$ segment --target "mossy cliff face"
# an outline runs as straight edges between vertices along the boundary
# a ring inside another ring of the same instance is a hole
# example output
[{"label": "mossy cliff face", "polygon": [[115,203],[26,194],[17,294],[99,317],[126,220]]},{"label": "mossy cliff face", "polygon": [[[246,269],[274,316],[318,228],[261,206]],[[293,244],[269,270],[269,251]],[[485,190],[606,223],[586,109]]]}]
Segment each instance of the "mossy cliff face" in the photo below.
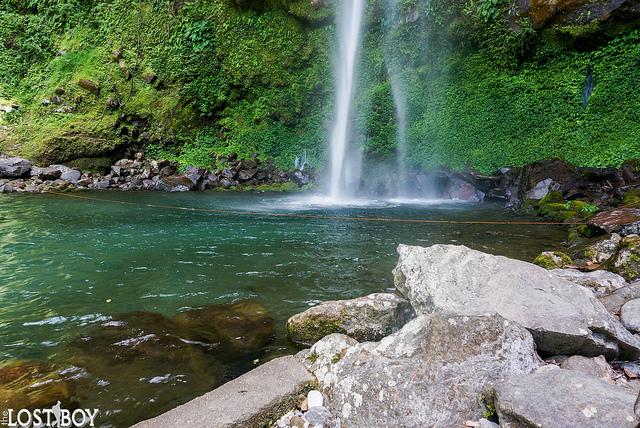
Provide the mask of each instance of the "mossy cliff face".
[{"label": "mossy cliff face", "polygon": [[[106,0],[95,2],[81,0],[7,1],[0,4],[0,104],[18,103],[21,109],[4,115],[5,130],[0,131],[0,150],[27,156],[41,163],[116,158],[145,147],[151,157],[164,157],[207,168],[215,162],[211,155],[236,152],[243,158],[256,152],[262,159],[273,157],[279,167],[288,167],[306,147],[313,165],[322,166],[332,111],[333,86],[331,56],[335,44],[333,0],[273,0],[261,2],[242,0]],[[396,156],[397,132],[392,82],[402,90],[407,112],[407,157],[412,166],[474,167],[483,171],[558,156],[582,166],[616,165],[640,151],[639,71],[640,33],[636,29],[637,10],[635,2],[574,2],[479,0],[402,0],[393,11],[387,1],[370,0],[368,4],[355,125],[368,159],[383,160]]]}]

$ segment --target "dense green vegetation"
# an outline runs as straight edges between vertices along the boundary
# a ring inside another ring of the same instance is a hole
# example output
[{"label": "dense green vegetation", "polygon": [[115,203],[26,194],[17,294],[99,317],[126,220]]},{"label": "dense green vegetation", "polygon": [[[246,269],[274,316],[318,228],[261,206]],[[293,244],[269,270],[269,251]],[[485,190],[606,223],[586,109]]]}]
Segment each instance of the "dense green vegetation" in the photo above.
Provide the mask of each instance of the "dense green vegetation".
[{"label": "dense green vegetation", "polygon": [[[22,107],[5,118],[10,130],[3,142],[0,134],[0,150],[23,154],[44,162],[73,161],[90,167],[144,146],[152,156],[176,158],[185,164],[213,165],[212,153],[238,152],[242,156],[273,157],[278,165],[286,168],[306,147],[313,163],[320,166],[324,155],[332,101],[331,53],[334,42],[332,10],[327,7],[313,8],[308,0],[241,1],[237,0],[101,0],[8,0],[0,5],[0,100],[16,102]],[[515,20],[507,14],[512,4],[502,0],[443,1],[399,0],[395,10],[389,1],[371,0],[368,7],[356,122],[360,139],[370,159],[386,159],[395,155],[397,134],[390,73],[395,71],[407,98],[409,159],[416,166],[474,167],[484,172],[555,156],[586,166],[614,165],[640,152],[640,66],[640,33],[631,26],[563,26],[535,32],[527,19]],[[100,94],[93,94],[77,84],[83,78],[100,84]],[[595,84],[585,107],[582,92],[590,71]],[[140,135],[134,124],[143,122],[149,129]]]}]

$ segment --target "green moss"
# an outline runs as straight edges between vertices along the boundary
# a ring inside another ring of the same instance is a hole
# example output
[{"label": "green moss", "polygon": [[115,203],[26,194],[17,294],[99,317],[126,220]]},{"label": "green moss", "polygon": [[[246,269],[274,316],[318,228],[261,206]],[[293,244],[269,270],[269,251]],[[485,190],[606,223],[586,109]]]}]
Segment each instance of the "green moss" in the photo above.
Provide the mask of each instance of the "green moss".
[{"label": "green moss", "polygon": [[303,190],[296,183],[292,182],[287,182],[283,183],[270,184],[270,185],[266,184],[255,186],[254,190],[260,192],[294,192]]},{"label": "green moss", "polygon": [[102,174],[107,174],[114,162],[115,158],[113,157],[93,157],[89,158],[83,158],[75,159],[67,163],[68,166],[74,168],[78,169],[82,171],[94,172]]},{"label": "green moss", "polygon": [[578,217],[578,212],[567,209],[566,205],[563,203],[547,203],[549,204],[541,205],[538,209],[538,214],[545,217],[548,217],[554,220],[563,221]]},{"label": "green moss", "polygon": [[537,256],[533,263],[546,269],[566,268],[565,267],[573,264],[571,257],[564,253],[557,251],[552,252],[544,252]]},{"label": "green moss", "polygon": [[[96,1],[48,0],[45,7],[27,6],[21,2],[3,2],[0,7],[0,97],[16,99],[22,107],[11,119],[11,132],[1,143],[4,150],[47,162],[107,156],[133,143],[116,132],[123,127],[118,118],[136,116],[148,118],[153,145],[185,165],[211,166],[209,152],[272,157],[279,168],[291,168],[294,159],[306,148],[313,166],[322,166],[326,156],[327,125],[332,117],[333,82],[331,56],[335,40],[332,7],[313,8],[308,0],[272,0],[261,2],[244,0],[142,1],[135,4],[125,0]],[[615,33],[594,24],[558,28],[538,34],[527,20],[507,21],[513,1],[494,0],[462,2],[415,0],[400,2],[400,14],[408,15],[415,6],[421,11],[416,19],[402,19],[398,26],[384,17],[389,2],[374,0],[368,3],[355,120],[358,139],[370,159],[388,159],[397,155],[397,128],[390,73],[395,70],[405,97],[409,164],[421,167],[448,166],[456,169],[472,167],[487,173],[506,165],[522,165],[542,158],[561,157],[581,166],[615,166],[640,152],[640,121],[637,59],[640,55],[640,31],[618,26]],[[57,105],[41,105],[57,88],[64,88],[63,104],[73,107],[73,113],[56,113]],[[76,82],[86,78],[100,83],[102,90],[98,96],[85,92]],[[595,88],[585,107],[582,94],[588,70],[592,70]],[[111,54],[114,48],[121,49],[123,65],[131,74],[129,81]],[[108,97],[117,97],[122,103],[116,113],[104,110]],[[73,136],[82,135],[111,143],[85,144]],[[159,79],[152,85],[142,79],[143,73],[153,70]],[[558,217],[583,216],[587,213],[572,208]],[[575,49],[575,40],[590,40],[589,49]],[[635,207],[638,199],[628,200]]]},{"label": "green moss", "polygon": [[640,208],[640,189],[634,189],[625,193],[624,196],[623,204],[627,207],[629,207]]},{"label": "green moss", "polygon": [[329,334],[338,333],[346,333],[341,319],[328,319],[312,317],[307,317],[301,322],[293,322],[289,321],[287,324],[287,328],[290,339],[294,342],[307,345],[311,345]]},{"label": "green moss", "polygon": [[544,205],[552,203],[561,203],[565,202],[563,197],[562,192],[556,191],[550,191],[545,197],[538,202],[538,205]]}]

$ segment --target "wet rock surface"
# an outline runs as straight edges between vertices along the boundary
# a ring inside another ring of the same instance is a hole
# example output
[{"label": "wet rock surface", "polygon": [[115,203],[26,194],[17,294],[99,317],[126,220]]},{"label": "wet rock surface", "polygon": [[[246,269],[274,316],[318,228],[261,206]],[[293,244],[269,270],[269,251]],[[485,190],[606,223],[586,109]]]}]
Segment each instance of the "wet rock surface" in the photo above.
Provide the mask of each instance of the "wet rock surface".
[{"label": "wet rock surface", "polygon": [[510,374],[521,375],[534,371],[541,362],[535,352],[532,336],[525,329],[497,315],[476,317],[431,315],[419,317],[405,325],[402,329],[378,342],[358,343],[344,335],[330,335],[313,346],[309,353],[299,355],[317,377],[320,390],[325,397],[325,404],[344,425],[356,427],[373,426],[463,426],[465,421],[480,419],[484,410],[481,401],[484,386]]},{"label": "wet rock surface", "polygon": [[299,344],[311,345],[331,333],[343,333],[359,341],[377,341],[401,328],[407,322],[415,316],[410,304],[407,300],[395,294],[387,293],[378,293],[352,300],[332,301],[324,302],[290,318],[287,323],[287,330],[292,341]]},{"label": "wet rock surface", "polygon": [[14,361],[0,367],[0,412],[10,409],[25,409],[48,408],[60,401],[65,407],[74,407],[75,389],[74,379],[84,377],[84,373],[79,368],[70,366],[66,367],[60,367],[49,363],[26,361]]},{"label": "wet rock surface", "polygon": [[607,233],[618,232],[623,236],[634,233],[636,233],[637,228],[640,227],[640,209],[634,208],[619,208],[602,212],[597,214],[589,220],[588,224],[603,230],[607,232]]},{"label": "wet rock surface", "polygon": [[441,313],[464,315],[479,315],[490,312],[495,312],[529,329],[535,339],[540,353],[549,355],[568,354],[578,354],[588,356],[605,355],[609,359],[621,356],[633,359],[640,357],[640,340],[627,331],[605,308],[595,297],[591,291],[573,283],[562,279],[535,265],[498,256],[488,255],[462,246],[438,245],[427,248],[399,245],[400,260],[394,271],[396,287],[411,303],[418,314]]},{"label": "wet rock surface", "polygon": [[622,388],[612,385],[601,379],[573,370],[565,370],[552,366],[546,366],[531,374],[511,377],[493,386],[494,404],[502,427],[540,426],[547,427],[564,427],[573,426],[598,428],[603,427],[637,427],[637,421],[633,409],[637,396]]},{"label": "wet rock surface", "polygon": [[238,351],[259,349],[265,345],[273,338],[274,320],[263,306],[253,301],[241,301],[227,305],[214,305],[200,309],[192,310],[180,313],[173,318],[173,322],[178,326],[188,331],[188,337],[193,340],[204,340],[210,343],[220,341]]},{"label": "wet rock surface", "polygon": [[[204,393],[213,389],[227,380],[228,370],[243,370],[254,365],[253,361],[260,358],[263,347],[269,343],[273,336],[273,320],[263,306],[251,301],[240,301],[232,304],[214,305],[182,312],[172,318],[152,312],[132,312],[113,317],[91,328],[80,336],[72,340],[60,356],[86,373],[85,382],[100,386],[100,394],[86,398],[82,405],[102,403],[102,407],[106,412],[110,407],[103,402],[110,396],[114,401],[113,406],[118,407],[121,400],[131,400],[144,395],[148,400],[141,401],[125,415],[110,414],[110,422],[148,419],[159,408],[167,408],[195,392]],[[77,385],[78,392],[86,391],[81,383]]]}]

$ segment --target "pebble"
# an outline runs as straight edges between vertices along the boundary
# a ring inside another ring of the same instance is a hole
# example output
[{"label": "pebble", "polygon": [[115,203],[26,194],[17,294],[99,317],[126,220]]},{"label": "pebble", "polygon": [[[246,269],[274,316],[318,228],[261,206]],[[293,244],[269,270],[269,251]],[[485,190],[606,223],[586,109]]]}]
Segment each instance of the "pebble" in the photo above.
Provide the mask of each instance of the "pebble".
[{"label": "pebble", "polygon": [[312,426],[323,426],[327,420],[332,416],[330,411],[324,407],[320,406],[314,406],[310,407],[309,411],[305,413],[304,417],[307,422]]},{"label": "pebble", "polygon": [[301,402],[299,406],[299,407],[302,412],[305,412],[309,410],[308,402],[307,398],[304,398]]},{"label": "pebble", "polygon": [[308,392],[307,397],[307,405],[310,410],[314,407],[322,407],[323,405],[323,397],[321,393],[316,390],[312,390]]},{"label": "pebble", "polygon": [[290,421],[289,425],[293,428],[305,428],[305,423],[306,421],[301,417],[297,416],[293,416]]}]

